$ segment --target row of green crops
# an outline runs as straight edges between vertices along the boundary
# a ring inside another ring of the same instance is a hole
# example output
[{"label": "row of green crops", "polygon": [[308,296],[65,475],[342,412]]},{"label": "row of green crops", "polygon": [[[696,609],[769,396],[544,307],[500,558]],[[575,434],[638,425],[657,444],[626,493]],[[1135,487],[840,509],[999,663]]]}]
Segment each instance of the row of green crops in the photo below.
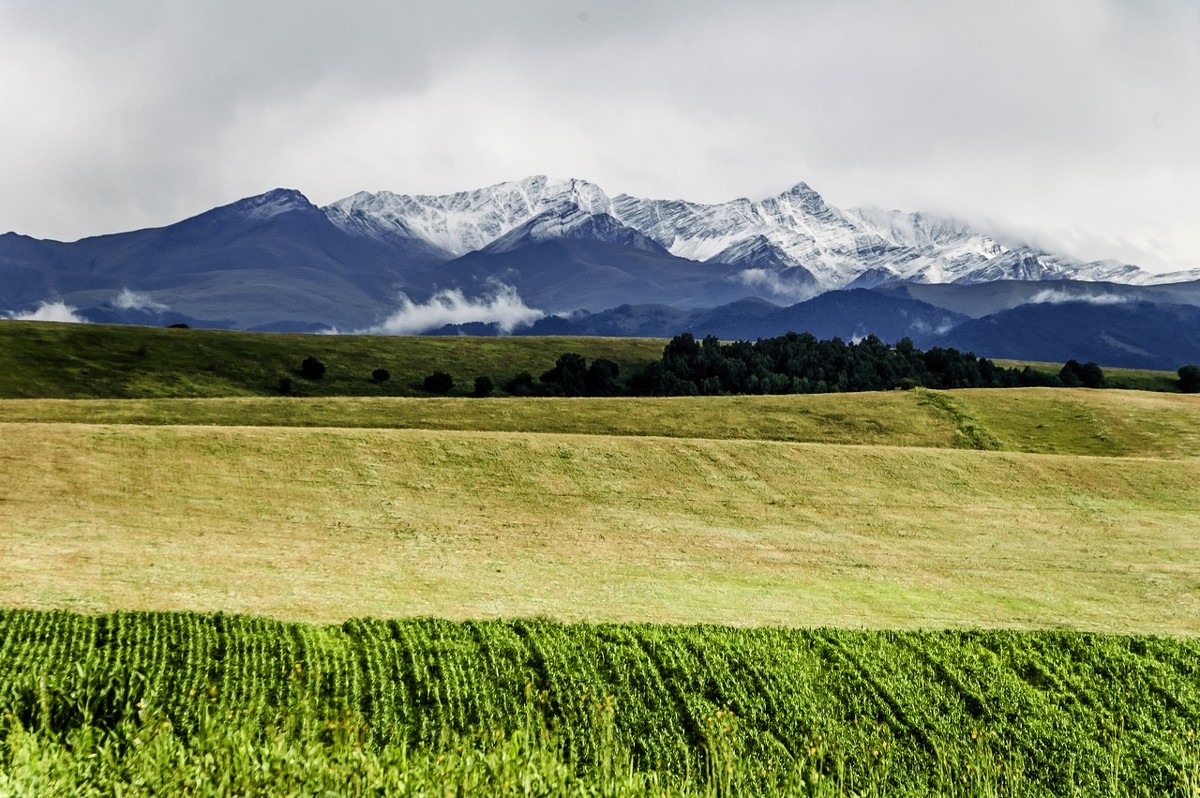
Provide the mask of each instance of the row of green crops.
[{"label": "row of green crops", "polygon": [[895,794],[921,791],[946,779],[947,762],[985,761],[1019,775],[1029,794],[1178,794],[1194,776],[1200,720],[1200,640],[1045,632],[876,632],[633,625],[564,625],[546,621],[477,622],[353,620],[331,628],[250,617],[170,613],[121,613],[102,616],[3,610],[0,614],[0,705],[9,739],[22,730],[62,742],[79,729],[115,729],[130,723],[162,725],[183,745],[215,722],[302,742],[347,729],[370,750],[434,751],[478,733],[509,735],[533,728],[546,729],[558,757],[580,771],[610,767],[614,750],[627,755],[634,770],[684,782],[712,781],[716,767],[727,760],[768,790],[800,762],[855,789],[881,777]]}]

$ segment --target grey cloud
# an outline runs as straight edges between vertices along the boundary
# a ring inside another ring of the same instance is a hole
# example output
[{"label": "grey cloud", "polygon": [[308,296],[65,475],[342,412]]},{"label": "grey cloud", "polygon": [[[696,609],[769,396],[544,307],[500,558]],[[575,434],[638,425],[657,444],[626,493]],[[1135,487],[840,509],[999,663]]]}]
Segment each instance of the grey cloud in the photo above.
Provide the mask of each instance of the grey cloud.
[{"label": "grey cloud", "polygon": [[133,291],[125,287],[109,302],[115,309],[132,310],[139,310],[158,313],[165,312],[170,309],[168,305],[155,301],[149,294]]},{"label": "grey cloud", "polygon": [[529,325],[546,315],[541,311],[527,306],[513,287],[499,284],[490,295],[468,298],[458,289],[448,289],[437,292],[427,302],[417,303],[401,294],[398,309],[380,324],[366,329],[355,331],[360,334],[406,335],[423,333],[450,324],[463,324],[476,322],[497,324],[502,332],[508,333],[517,327]]},{"label": "grey cloud", "polygon": [[615,193],[721,201],[738,196],[763,197],[804,179],[841,207],[872,204],[1000,222],[1085,260],[1116,258],[1159,269],[1200,266],[1199,180],[1200,7],[1187,3],[1090,0],[1068,3],[814,2],[444,2],[126,2],[0,3],[0,88],[16,126],[0,131],[0,228],[63,238],[161,223],[280,185],[297,186],[322,204],[364,189],[436,194],[541,173],[587,178]]}]

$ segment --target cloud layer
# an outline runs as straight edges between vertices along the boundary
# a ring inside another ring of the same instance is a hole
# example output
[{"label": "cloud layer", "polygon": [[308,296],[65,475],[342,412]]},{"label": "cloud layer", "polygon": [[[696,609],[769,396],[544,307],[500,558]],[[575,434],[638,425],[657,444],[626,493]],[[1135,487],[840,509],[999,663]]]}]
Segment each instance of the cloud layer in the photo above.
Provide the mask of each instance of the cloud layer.
[{"label": "cloud layer", "polygon": [[1058,3],[1017,0],[961,4],[898,0],[836,3],[814,0],[619,0],[577,5],[548,0],[317,3],[313,0],[206,0],[36,3],[0,2],[0,92],[11,124],[0,127],[0,229],[64,239],[164,223],[276,186],[295,186],[322,204],[364,189],[436,194],[539,173],[588,178],[617,193],[714,201],[769,195],[804,179],[842,208],[862,204],[941,212],[1033,231],[1039,240],[1085,259],[1115,258],[1162,270],[1200,266],[1200,147],[1200,5],[1190,2],[1098,0]]},{"label": "cloud layer", "polygon": [[41,302],[37,308],[31,311],[23,312],[10,312],[6,314],[7,318],[14,320],[58,322],[63,323],[88,323],[87,319],[77,314],[77,309],[58,300],[57,302]]},{"label": "cloud layer", "polygon": [[169,307],[165,304],[153,300],[149,294],[136,292],[125,287],[111,302],[114,308],[122,310],[138,310],[159,313],[168,311]]},{"label": "cloud layer", "polygon": [[1057,289],[1046,289],[1036,293],[1028,299],[1029,304],[1060,304],[1072,302],[1081,302],[1096,305],[1105,305],[1124,304],[1130,301],[1129,297],[1109,293],[1089,294]]},{"label": "cloud layer", "polygon": [[787,271],[783,272],[759,268],[749,268],[737,274],[737,278],[740,282],[749,287],[761,287],[780,298],[795,302],[809,298],[818,292],[810,284],[802,280],[788,279]]},{"label": "cloud layer", "polygon": [[526,306],[516,290],[511,286],[501,285],[490,295],[469,299],[458,289],[443,290],[435,294],[426,303],[414,303],[407,296],[401,295],[399,308],[380,324],[357,332],[363,334],[409,335],[422,333],[447,325],[477,322],[497,324],[502,332],[507,334],[517,327],[531,324],[545,315],[542,311]]}]

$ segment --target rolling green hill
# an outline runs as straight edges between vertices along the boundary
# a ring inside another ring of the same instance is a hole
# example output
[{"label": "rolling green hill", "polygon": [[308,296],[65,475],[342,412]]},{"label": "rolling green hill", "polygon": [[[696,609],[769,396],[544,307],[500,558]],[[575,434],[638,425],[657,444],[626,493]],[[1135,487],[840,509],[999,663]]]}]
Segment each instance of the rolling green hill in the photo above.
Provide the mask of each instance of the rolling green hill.
[{"label": "rolling green hill", "polygon": [[[475,376],[489,376],[497,386],[520,370],[537,376],[551,367],[563,352],[577,352],[590,360],[602,357],[616,362],[625,375],[661,357],[664,341],[656,339],[568,337],[458,337],[448,338],[279,334],[106,325],[78,325],[0,320],[0,398],[133,398],[267,396],[278,394],[281,378],[292,380],[292,393],[302,396],[429,396],[421,387],[423,378],[438,369],[455,377],[454,395],[469,395]],[[1106,368],[1111,387],[1177,392],[1179,383],[1174,373]],[[300,363],[311,354],[329,368],[321,380],[307,380],[300,376]],[[392,375],[386,382],[374,382],[371,372],[382,367]],[[1031,364],[1038,370],[1057,375],[1062,364]],[[1006,366],[1025,366],[1016,361],[997,361]]]},{"label": "rolling green hill", "polygon": [[[0,320],[0,397],[95,398],[248,396],[277,394],[280,378],[292,378],[294,393],[306,396],[426,396],[420,381],[435,370],[448,371],[457,382],[455,393],[468,394],[477,375],[489,376],[496,384],[522,370],[537,375],[552,367],[558,355],[571,350],[592,359],[604,356],[627,371],[660,358],[664,342],[646,339],[562,338],[444,338],[278,334],[106,325],[77,325]],[[299,375],[300,363],[311,354],[329,368],[321,380],[306,380]],[[392,378],[379,384],[370,377],[378,367],[389,371]]]},{"label": "rolling green hill", "polygon": [[373,428],[606,435],[984,449],[1020,452],[1181,458],[1200,457],[1200,397],[1160,393],[1035,388],[934,391],[926,390],[778,396],[555,398],[516,399],[335,397],[314,398],[254,397],[203,399],[40,400],[0,400],[0,422]]}]

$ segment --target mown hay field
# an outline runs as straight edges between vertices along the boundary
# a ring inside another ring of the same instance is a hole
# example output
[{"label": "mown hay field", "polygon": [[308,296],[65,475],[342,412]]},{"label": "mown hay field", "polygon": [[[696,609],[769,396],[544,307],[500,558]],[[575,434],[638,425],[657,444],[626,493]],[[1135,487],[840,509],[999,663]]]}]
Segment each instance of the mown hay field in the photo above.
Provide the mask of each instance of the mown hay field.
[{"label": "mown hay field", "polygon": [[[811,397],[769,398],[660,400],[640,415],[623,400],[463,400],[454,423],[483,429],[218,426],[8,421],[0,425],[0,546],[10,576],[0,587],[0,605],[34,608],[220,610],[323,622],[358,616],[480,618],[546,615],[566,620],[845,626],[878,628],[995,627],[1196,634],[1200,629],[1200,464],[1195,455],[1197,401],[1193,397],[1076,391],[966,391]],[[172,413],[198,407],[225,420],[271,416],[254,402],[169,404]],[[600,434],[492,430],[506,426],[622,431]],[[436,412],[392,404],[398,418],[407,410],[435,427]],[[340,403],[305,404],[298,413],[331,414]],[[1037,448],[1130,455],[1029,454]],[[17,408],[58,408],[62,405],[5,403],[5,419]],[[823,435],[851,443],[796,443]],[[362,412],[382,417],[384,408],[370,402]],[[721,425],[722,414],[741,420],[741,428]],[[843,426],[823,422],[841,409]]]}]

